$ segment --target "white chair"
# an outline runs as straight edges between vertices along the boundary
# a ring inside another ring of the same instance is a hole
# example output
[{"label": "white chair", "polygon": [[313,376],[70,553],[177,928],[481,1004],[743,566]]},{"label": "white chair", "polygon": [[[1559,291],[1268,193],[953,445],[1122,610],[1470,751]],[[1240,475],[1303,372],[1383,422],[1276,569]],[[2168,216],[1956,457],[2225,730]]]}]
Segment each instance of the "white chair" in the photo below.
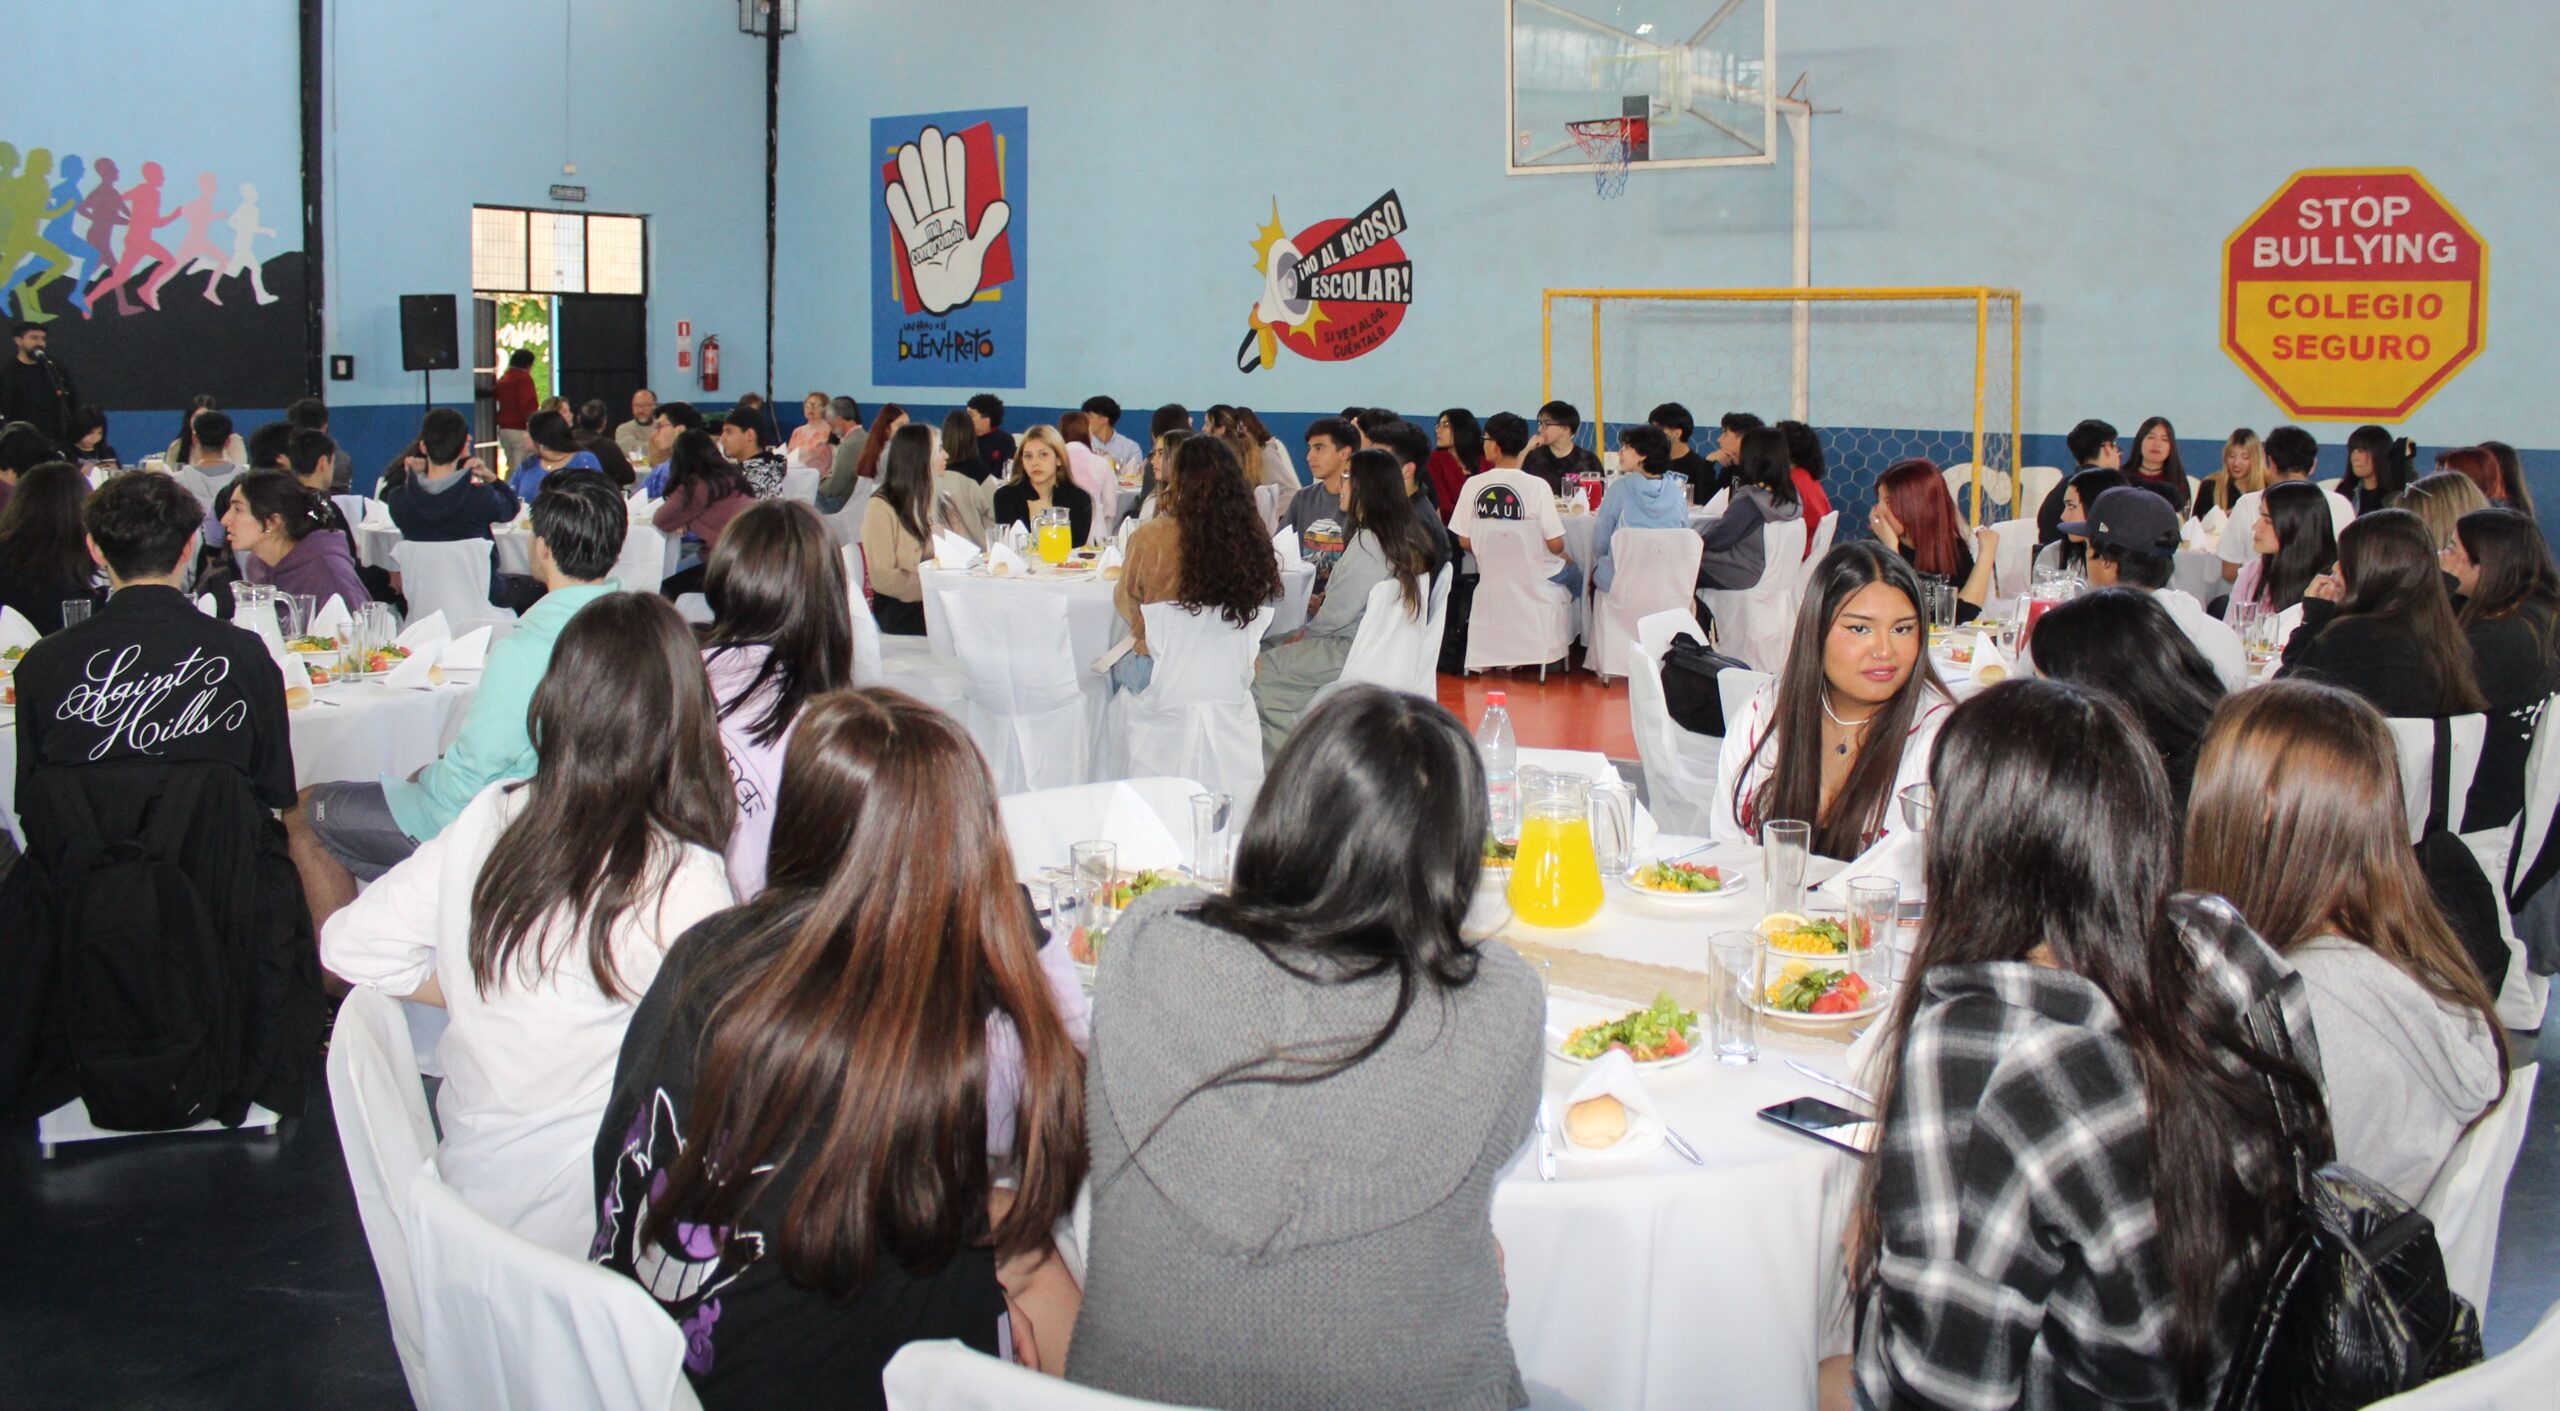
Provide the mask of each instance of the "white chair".
[{"label": "white chair", "polygon": [[996,588],[965,588],[945,593],[941,602],[969,684],[964,719],[988,759],[1000,793],[1088,782],[1092,747],[1089,706],[1070,638],[1066,601],[1057,595],[1012,592]]},{"label": "white chair", "polygon": [[853,643],[853,685],[864,688],[879,686],[900,690],[955,716],[961,713],[967,696],[967,674],[957,659],[933,653],[926,639],[919,637],[888,637],[880,631],[868,599],[863,595],[861,549],[849,544],[841,549],[847,579]]},{"label": "white chair", "polygon": [[823,516],[834,540],[841,548],[858,545],[865,509],[875,487],[875,482],[857,477],[845,503],[836,513]]},{"label": "white chair", "polygon": [[[2012,478],[2008,471],[1993,467],[1983,467],[1981,474],[1981,487],[1985,521],[1990,519],[1989,508],[1995,504],[2003,508],[2014,508]],[[1946,467],[1942,473],[1944,483],[1963,519],[1968,495],[1972,492],[1975,463],[1967,462]]]},{"label": "white chair", "polygon": [[1660,655],[1657,651],[1638,660],[1637,627],[1644,619],[1665,612],[1676,612],[1685,619],[1692,616],[1688,609],[1704,544],[1696,533],[1684,527],[1619,529],[1611,537],[1612,586],[1604,591],[1594,588],[1587,664],[1605,681],[1612,675],[1631,677]]},{"label": "white chair", "polygon": [[1276,533],[1287,504],[1293,493],[1289,487],[1275,484],[1264,484],[1256,487],[1255,494],[1257,505],[1266,533]]},{"label": "white chair", "polygon": [[428,1167],[419,1169],[410,1191],[408,1226],[419,1294],[428,1393],[420,1404],[442,1411],[698,1411],[698,1400],[684,1374],[686,1335],[648,1292],[632,1280],[594,1264],[547,1250],[491,1222],[471,1208]]},{"label": "white chair", "polygon": [[1774,679],[1775,675],[1754,670],[1740,671],[1728,669],[1719,675],[1718,684],[1722,713],[1729,731],[1735,723],[1741,719],[1753,697]]},{"label": "white chair", "polygon": [[1798,597],[1798,569],[1806,543],[1806,526],[1799,520],[1766,523],[1762,526],[1764,567],[1759,583],[1744,590],[1700,589],[1696,598],[1714,615],[1716,636],[1724,651],[1758,670],[1775,671],[1783,664],[1793,630]]},{"label": "white chair", "polygon": [[1407,611],[1400,584],[1392,578],[1371,587],[1366,609],[1339,677],[1309,700],[1309,710],[1342,684],[1369,683],[1412,694],[1433,695],[1436,658],[1430,603],[1438,603],[1445,612],[1447,569],[1443,569],[1432,585],[1424,614],[1417,616]]},{"label": "white chair", "polygon": [[2476,1366],[2370,1405],[2366,1411],[2560,1411],[2560,1305],[2554,1305],[2520,1344]]},{"label": "white chair", "polygon": [[351,493],[338,493],[331,496],[332,501],[347,524],[352,527],[362,525],[375,502],[372,497]]},{"label": "white chair", "polygon": [[[1193,860],[1191,797],[1207,791],[1201,782],[1185,777],[1145,777],[1004,795],[997,801],[1018,881],[1032,879],[1045,870],[1063,867],[1075,842],[1109,840],[1119,849],[1119,867],[1129,871],[1163,867],[1188,867]],[[1239,805],[1250,801],[1238,795]]]},{"label": "white chair", "polygon": [[1842,515],[1836,510],[1824,516],[1813,531],[1811,542],[1800,561],[1796,577],[1797,594],[1799,599],[1810,584],[1816,567],[1833,544]]},{"label": "white chair", "polygon": [[2018,514],[2033,520],[2045,500],[2066,477],[2061,468],[2046,466],[2026,466],[2018,472],[2019,497],[2011,508]]},{"label": "white chair", "polygon": [[[2421,833],[2428,813],[2434,756],[2434,720],[2425,718],[2392,717],[2387,720],[2398,752],[2406,815],[2413,842]],[[2486,716],[2474,713],[2450,718],[2451,747],[2448,827],[2459,828],[2461,806],[2468,795],[2485,743]]]},{"label": "white chair", "polygon": [[1464,665],[1469,674],[1489,667],[1538,667],[1543,682],[1547,665],[1568,658],[1572,643],[1571,592],[1541,572],[1536,553],[1536,526],[1530,521],[1480,521],[1469,537],[1482,574],[1474,596]]},{"label": "white chair", "polygon": [[[2511,904],[2510,889],[2521,880],[2547,844],[2555,820],[2560,820],[2560,697],[2546,702],[2526,764],[2524,802],[2511,829],[2505,864],[2492,877],[2503,907]],[[2508,989],[2499,999],[2499,1018],[2511,1028],[2531,1030],[2540,1027],[2548,997],[2550,977],[2531,974],[2511,923],[2511,960]]]},{"label": "white chair", "polygon": [[1994,579],[1989,595],[1993,599],[2013,599],[2023,595],[2031,585],[2033,565],[2037,550],[2037,525],[2032,516],[2002,521],[1992,526],[1997,538],[1997,546],[1994,552]]},{"label": "white chair", "polygon": [[1673,637],[1685,631],[1703,643],[1706,634],[1686,607],[1651,614],[1636,621],[1636,643],[1628,671],[1632,725],[1649,807],[1664,831],[1704,837],[1710,826],[1712,793],[1718,779],[1720,739],[1687,730],[1669,717],[1659,664]]},{"label": "white chair", "polygon": [[407,1224],[413,1178],[431,1162],[436,1142],[401,1003],[379,991],[359,985],[342,1002],[324,1063],[329,1094],[347,1169],[385,1302],[394,1344],[413,1398],[421,1407],[430,1406],[420,1307],[413,1276]]},{"label": "white chair", "polygon": [[417,621],[440,610],[457,635],[481,624],[504,624],[498,631],[509,630],[517,617],[513,611],[493,606],[489,601],[492,570],[492,543],[484,538],[424,544],[405,540],[393,550],[393,559],[401,575],[401,589],[409,604],[409,621]]},{"label": "white chair", "polygon": [[1153,667],[1151,682],[1144,692],[1117,691],[1109,708],[1115,715],[1113,735],[1125,745],[1125,773],[1190,777],[1241,802],[1253,799],[1263,778],[1260,728],[1250,689],[1259,647],[1276,609],[1266,604],[1244,627],[1233,626],[1215,611],[1192,611],[1167,602],[1142,606]]},{"label": "white chair", "polygon": [[823,474],[818,467],[795,467],[787,470],[778,492],[778,498],[814,505]]},{"label": "white chair", "polygon": [[700,626],[710,625],[716,618],[705,594],[698,592],[681,594],[674,602],[674,607],[680,618],[688,624]]},{"label": "white chair", "polygon": [[2506,1097],[2463,1136],[2419,1208],[2434,1223],[2451,1287],[2486,1315],[2499,1229],[2509,1178],[2528,1128],[2539,1064],[2528,1064],[2511,1072]]},{"label": "white chair", "polygon": [[668,536],[650,524],[638,523],[628,528],[614,567],[610,576],[625,591],[656,592],[671,569]]},{"label": "white chair", "polygon": [[976,1351],[955,1340],[908,1342],[884,1367],[883,1386],[889,1411],[1186,1411],[1166,1403],[1144,1401],[1075,1384]]},{"label": "white chair", "polygon": [[1419,641],[1411,678],[1415,682],[1414,693],[1429,696],[1435,695],[1439,660],[1445,640],[1446,612],[1455,573],[1455,565],[1443,565],[1435,575],[1430,588],[1428,612]]}]

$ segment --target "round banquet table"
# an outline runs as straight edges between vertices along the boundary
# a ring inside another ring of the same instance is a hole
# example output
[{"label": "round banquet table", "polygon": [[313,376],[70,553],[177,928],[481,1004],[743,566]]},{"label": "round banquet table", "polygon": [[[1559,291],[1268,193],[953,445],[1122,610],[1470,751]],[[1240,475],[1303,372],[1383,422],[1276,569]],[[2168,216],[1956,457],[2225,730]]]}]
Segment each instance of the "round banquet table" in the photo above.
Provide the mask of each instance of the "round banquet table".
[{"label": "round banquet table", "polygon": [[[1840,1218],[1858,1166],[1843,1152],[1757,1117],[1758,1109],[1802,1096],[1847,1100],[1784,1066],[1790,1056],[1854,1081],[1846,1066],[1848,1026],[1801,1026],[1762,1019],[1759,1062],[1742,1067],[1719,1066],[1711,1053],[1642,1077],[1664,1120],[1697,1149],[1705,1164],[1694,1166],[1665,1146],[1637,1156],[1581,1155],[1562,1140],[1563,1102],[1585,1070],[1550,1056],[1544,1073],[1559,1155],[1556,1181],[1539,1179],[1534,1136],[1496,1184],[1492,1221],[1506,1254],[1510,1340],[1536,1408],[1688,1408],[1710,1405],[1785,1411],[1813,1407],[1819,1358],[1848,1349],[1840,1311]],[[1551,966],[1550,1027],[1559,1032],[1645,1004],[1659,987],[1693,1008],[1704,999],[1703,950],[1709,933],[1754,925],[1767,902],[1756,849],[1729,843],[1699,857],[1743,879],[1734,900],[1678,909],[1612,887],[1601,915],[1582,927],[1554,931],[1517,922],[1490,885],[1470,919]],[[1667,856],[1699,841],[1664,835],[1657,850]],[[1837,872],[1840,864],[1814,859],[1808,884]]]},{"label": "round banquet table", "polygon": [[[479,671],[457,671],[445,684],[424,689],[387,687],[374,682],[343,682],[317,688],[312,704],[289,712],[297,788],[332,780],[371,780],[384,776],[403,777],[438,758],[459,730],[466,707],[476,693]],[[17,731],[15,710],[0,710],[0,822],[23,847],[24,841],[15,807]]]}]

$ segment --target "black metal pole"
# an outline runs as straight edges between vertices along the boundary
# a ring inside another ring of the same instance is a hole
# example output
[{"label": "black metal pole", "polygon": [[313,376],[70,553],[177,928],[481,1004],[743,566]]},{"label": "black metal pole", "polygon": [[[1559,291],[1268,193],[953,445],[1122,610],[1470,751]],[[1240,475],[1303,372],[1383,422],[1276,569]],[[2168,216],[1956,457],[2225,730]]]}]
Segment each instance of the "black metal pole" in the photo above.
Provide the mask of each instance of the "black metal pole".
[{"label": "black metal pole", "polygon": [[299,0],[299,108],[301,144],[302,246],[304,258],[304,307],[306,327],[305,385],[308,395],[321,395],[323,388],[325,266],[323,209],[325,156],[324,99],[324,0]]},{"label": "black metal pole", "polygon": [[774,395],[775,272],[777,242],[779,89],[782,33],[780,1],[766,11],[767,37],[767,93],[765,251],[765,306],[764,377],[761,392],[770,401]]}]

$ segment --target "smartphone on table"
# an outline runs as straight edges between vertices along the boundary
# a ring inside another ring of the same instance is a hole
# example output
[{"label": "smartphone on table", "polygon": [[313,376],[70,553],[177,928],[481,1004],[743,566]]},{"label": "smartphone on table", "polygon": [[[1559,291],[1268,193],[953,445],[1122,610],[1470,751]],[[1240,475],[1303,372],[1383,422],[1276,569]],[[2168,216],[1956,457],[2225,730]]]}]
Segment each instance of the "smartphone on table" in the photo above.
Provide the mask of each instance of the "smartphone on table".
[{"label": "smartphone on table", "polygon": [[1758,1116],[1862,1157],[1872,1155],[1881,1127],[1876,1119],[1813,1097],[1805,1097],[1759,1109]]}]

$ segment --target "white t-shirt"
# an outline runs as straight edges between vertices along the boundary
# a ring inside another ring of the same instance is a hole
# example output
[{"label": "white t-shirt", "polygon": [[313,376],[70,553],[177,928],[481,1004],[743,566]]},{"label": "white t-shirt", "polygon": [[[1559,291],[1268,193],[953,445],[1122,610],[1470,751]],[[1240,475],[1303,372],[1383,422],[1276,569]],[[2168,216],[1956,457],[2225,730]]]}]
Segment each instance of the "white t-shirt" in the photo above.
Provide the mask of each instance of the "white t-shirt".
[{"label": "white t-shirt", "polygon": [[[1709,836],[1717,840],[1757,844],[1757,823],[1747,824],[1737,816],[1736,790],[1747,800],[1774,770],[1778,746],[1772,739],[1764,749],[1761,741],[1773,733],[1778,683],[1772,679],[1755,692],[1738,720],[1728,720],[1710,812]],[[1930,758],[1937,734],[1952,713],[1954,703],[1945,697],[1923,696],[1908,729],[1893,786],[1895,796],[1912,784],[1927,782]],[[1867,841],[1869,847],[1906,829],[1900,806],[1888,800],[1877,835]]]},{"label": "white t-shirt", "polygon": [[2227,691],[2237,692],[2250,685],[2244,647],[2235,629],[2208,614],[2193,595],[2176,588],[2163,588],[2151,595],[2210,663]]},{"label": "white t-shirt", "polygon": [[[2257,555],[2253,543],[2254,528],[2259,516],[2263,492],[2252,491],[2244,494],[2234,501],[2218,546],[2219,556],[2224,563],[2238,565]],[[2340,534],[2355,517],[2354,507],[2341,496],[2325,491],[2334,531]]]},{"label": "white t-shirt", "polygon": [[1498,467],[1475,473],[1462,484],[1448,526],[1452,536],[1469,537],[1484,520],[1525,521],[1535,525],[1538,542],[1533,547],[1540,577],[1551,577],[1564,567],[1564,557],[1547,550],[1545,541],[1562,539],[1564,530],[1552,489],[1541,478],[1519,469]]}]

